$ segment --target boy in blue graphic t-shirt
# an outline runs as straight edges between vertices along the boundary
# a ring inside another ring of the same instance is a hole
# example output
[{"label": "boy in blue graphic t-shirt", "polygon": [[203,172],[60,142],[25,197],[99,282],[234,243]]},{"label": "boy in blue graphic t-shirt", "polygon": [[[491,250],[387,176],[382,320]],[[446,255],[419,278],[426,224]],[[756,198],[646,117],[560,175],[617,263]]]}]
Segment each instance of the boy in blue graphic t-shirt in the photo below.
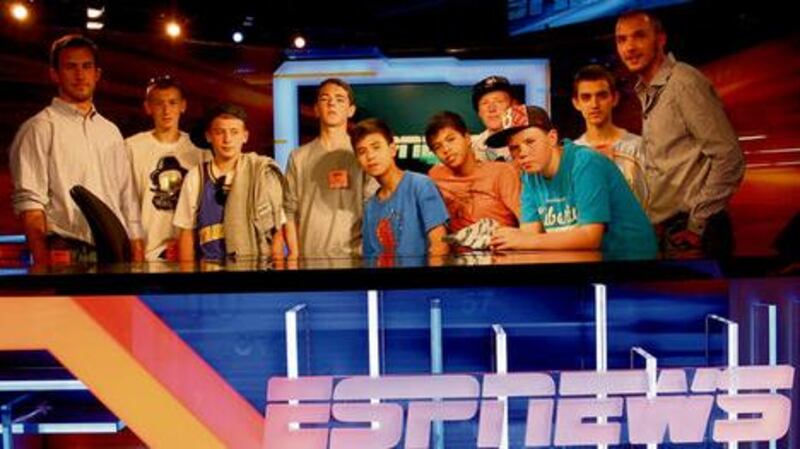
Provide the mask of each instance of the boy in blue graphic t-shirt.
[{"label": "boy in blue graphic t-shirt", "polygon": [[653,228],[621,173],[609,159],[588,148],[576,145],[568,140],[559,145],[558,135],[545,111],[537,106],[513,106],[507,111],[504,120],[504,130],[490,137],[486,144],[493,146],[508,146],[517,163],[522,169],[521,228],[501,228],[492,236],[492,247],[496,250],[522,249],[529,250],[601,250],[606,259],[644,259],[656,257],[657,249]]},{"label": "boy in blue graphic t-shirt", "polygon": [[449,217],[442,198],[434,184],[427,176],[402,170],[394,163],[397,150],[392,132],[385,123],[377,119],[368,119],[358,123],[351,132],[351,140],[358,161],[365,172],[376,179],[380,185],[380,190],[366,203],[362,228],[363,240],[363,252],[365,256],[391,260],[396,256],[438,256],[448,254],[448,245],[443,239],[446,233],[444,225]]}]

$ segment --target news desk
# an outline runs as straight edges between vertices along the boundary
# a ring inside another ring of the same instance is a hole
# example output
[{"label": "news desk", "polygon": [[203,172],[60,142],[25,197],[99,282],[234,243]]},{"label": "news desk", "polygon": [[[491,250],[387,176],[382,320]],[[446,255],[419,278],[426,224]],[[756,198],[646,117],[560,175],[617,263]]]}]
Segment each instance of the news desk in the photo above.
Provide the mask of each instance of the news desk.
[{"label": "news desk", "polygon": [[[114,432],[127,426],[149,447],[186,448],[224,447],[244,449],[270,447],[264,425],[270,379],[281,378],[471,374],[643,369],[654,361],[659,368],[752,365],[797,365],[800,358],[800,276],[775,258],[734,259],[723,263],[705,260],[601,261],[598,253],[546,253],[460,255],[438,260],[410,259],[395,261],[335,259],[302,260],[295,262],[241,261],[224,264],[138,264],[107,266],[62,266],[44,270],[12,265],[0,269],[0,363],[0,382],[59,381],[54,388],[18,389],[0,399],[11,405],[5,425],[17,418],[16,433],[101,431]],[[432,426],[430,448],[476,447],[478,428],[476,419]],[[509,402],[504,447],[524,447],[525,406]],[[791,426],[777,448],[798,448],[798,388],[783,393],[792,400]],[[24,394],[38,394],[53,413],[33,413],[42,402],[18,400]],[[41,427],[59,422],[95,424],[99,427]],[[79,393],[64,392],[63,385],[72,385]]]}]

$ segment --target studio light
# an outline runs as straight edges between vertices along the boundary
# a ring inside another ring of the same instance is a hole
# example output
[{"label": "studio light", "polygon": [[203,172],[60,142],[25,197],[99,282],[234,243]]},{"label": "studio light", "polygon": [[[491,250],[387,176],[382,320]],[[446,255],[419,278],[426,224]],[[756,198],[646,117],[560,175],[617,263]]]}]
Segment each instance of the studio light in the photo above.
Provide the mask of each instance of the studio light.
[{"label": "studio light", "polygon": [[88,19],[92,20],[97,19],[104,15],[105,9],[105,7],[98,8],[94,7],[87,7],[86,14]]},{"label": "studio light", "polygon": [[24,22],[29,18],[30,14],[28,7],[24,4],[20,2],[15,2],[10,5],[10,12],[12,17],[16,20],[20,22]]},{"label": "studio light", "polygon": [[166,23],[165,30],[166,34],[171,38],[175,39],[181,36],[182,32],[181,26],[175,21],[173,20]]},{"label": "studio light", "polygon": [[302,49],[306,47],[307,43],[306,39],[302,35],[298,35],[293,38],[292,45],[297,49]]}]

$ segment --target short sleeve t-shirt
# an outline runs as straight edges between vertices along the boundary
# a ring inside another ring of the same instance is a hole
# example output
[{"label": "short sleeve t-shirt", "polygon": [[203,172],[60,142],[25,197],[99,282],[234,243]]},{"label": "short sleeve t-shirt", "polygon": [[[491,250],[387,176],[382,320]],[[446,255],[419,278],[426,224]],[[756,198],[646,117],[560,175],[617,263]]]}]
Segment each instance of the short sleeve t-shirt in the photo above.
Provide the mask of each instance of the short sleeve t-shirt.
[{"label": "short sleeve t-shirt", "polygon": [[141,203],[141,214],[142,224],[145,231],[145,258],[149,261],[158,260],[165,249],[169,240],[175,239],[172,221],[186,173],[205,159],[209,153],[194,146],[186,133],[181,132],[179,139],[173,143],[161,143],[154,137],[151,130],[129,137],[125,142],[131,158],[135,184]]},{"label": "short sleeve t-shirt", "polygon": [[[197,216],[200,205],[200,198],[203,187],[201,183],[204,177],[201,173],[203,169],[203,165],[197,165],[190,170],[185,177],[183,185],[173,218],[173,225],[177,228],[181,229],[194,230],[197,226]],[[225,184],[229,190],[233,182],[236,172],[234,169],[225,173]]]},{"label": "short sleeve t-shirt", "polygon": [[429,175],[441,192],[449,213],[450,219],[448,226],[449,232],[456,232],[484,218],[491,218],[502,226],[518,226],[520,185],[519,175],[514,167],[509,163],[488,161],[490,162],[479,162],[474,173],[468,176],[457,176],[449,168],[442,164],[436,165],[429,171]]},{"label": "short sleeve t-shirt", "polygon": [[362,216],[364,201],[377,189],[377,183],[363,172],[351,147],[327,151],[318,138],[292,151],[289,159],[286,175],[286,188],[284,192],[284,207],[287,217],[298,223],[298,240],[300,253],[304,257],[350,257],[359,255],[361,247]]},{"label": "short sleeve t-shirt", "polygon": [[[642,138],[635,134],[625,131],[622,137],[612,144],[610,149],[613,156],[613,160],[623,175],[623,176],[642,206],[646,209],[649,201],[649,191],[647,185],[645,173],[645,162],[642,147]],[[591,147],[584,134],[573,143],[587,147]]]},{"label": "short sleeve t-shirt", "polygon": [[427,254],[428,246],[428,232],[438,226],[446,223],[449,215],[439,192],[434,184],[427,176],[406,171],[393,195],[384,200],[378,199],[377,195],[370,198],[366,205],[363,226],[363,247],[364,255],[369,257],[402,256],[418,256]]},{"label": "short sleeve t-shirt", "polygon": [[550,180],[539,174],[524,174],[522,178],[523,185],[521,199],[523,223],[540,222],[546,232],[559,232],[569,230],[581,225],[601,223],[606,227],[601,247],[604,256],[608,259],[642,259],[655,257],[657,249],[653,228],[617,167],[606,157],[589,148],[576,145],[565,139],[561,159],[557,173]]}]

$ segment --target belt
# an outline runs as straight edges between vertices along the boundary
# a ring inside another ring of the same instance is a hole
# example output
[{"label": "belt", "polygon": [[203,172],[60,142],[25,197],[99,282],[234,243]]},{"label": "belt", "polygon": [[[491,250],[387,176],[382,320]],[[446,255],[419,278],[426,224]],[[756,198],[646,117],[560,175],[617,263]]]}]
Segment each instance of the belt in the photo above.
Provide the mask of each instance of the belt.
[{"label": "belt", "polygon": [[47,240],[51,263],[58,264],[65,264],[87,262],[97,262],[95,247],[87,242],[54,234],[49,234]]}]

